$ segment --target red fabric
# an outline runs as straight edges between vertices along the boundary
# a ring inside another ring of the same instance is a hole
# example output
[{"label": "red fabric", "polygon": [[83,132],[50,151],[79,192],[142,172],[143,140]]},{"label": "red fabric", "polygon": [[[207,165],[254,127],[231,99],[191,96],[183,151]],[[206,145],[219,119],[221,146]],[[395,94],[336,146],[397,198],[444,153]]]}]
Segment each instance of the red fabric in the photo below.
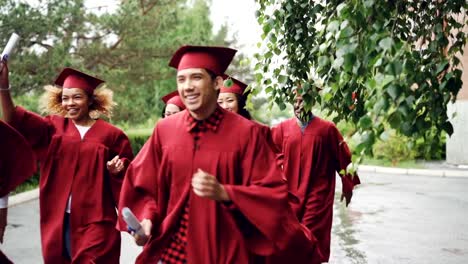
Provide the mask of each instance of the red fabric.
[{"label": "red fabric", "polygon": [[244,83],[239,80],[234,78],[227,75],[223,75],[223,79],[225,80],[230,78],[233,82],[233,85],[230,87],[225,87],[223,82],[223,85],[220,90],[220,93],[234,93],[239,95],[244,96],[244,92],[248,85]]},{"label": "red fabric", "polygon": [[36,170],[36,160],[32,148],[25,138],[11,126],[0,120],[0,143],[1,147],[0,156],[0,197],[4,196],[14,189],[28,178],[31,177]]},{"label": "red fabric", "polygon": [[[172,263],[176,264],[181,263],[187,263],[187,253],[186,249],[187,243],[187,230],[189,217],[188,212],[188,204],[186,203],[184,207],[183,213],[179,222],[177,230],[172,237],[168,247],[164,250],[161,259],[164,263]],[[200,121],[195,119],[190,115],[187,115],[187,129],[193,136],[195,141],[199,140],[201,136],[209,130],[216,132],[219,125],[223,116],[219,106],[212,115],[208,119]]]},{"label": "red fabric", "polygon": [[179,110],[184,110],[186,108],[181,99],[178,93],[178,91],[174,91],[162,97],[162,101],[167,105],[168,104],[173,104],[179,107],[181,109]]},{"label": "red fabric", "polygon": [[187,245],[187,232],[189,219],[188,208],[189,208],[187,203],[184,207],[183,213],[178,225],[177,231],[172,237],[168,247],[165,248],[161,256],[161,262],[169,264],[182,264],[187,263],[188,258],[186,249]]},{"label": "red fabric", "polygon": [[0,264],[13,264],[13,262],[9,259],[8,258],[0,249]]},{"label": "red fabric", "polygon": [[125,134],[119,129],[102,120],[97,120],[82,139],[77,129],[70,119],[57,116],[42,117],[17,107],[13,124],[27,139],[41,158],[40,199],[41,237],[44,263],[69,263],[63,256],[64,246],[62,233],[65,210],[69,195],[72,194],[71,213],[71,227],[72,263],[118,263],[120,252],[120,233],[114,228],[117,218],[116,209],[124,172],[117,175],[109,175],[105,163],[117,155],[124,159],[126,166],[132,158],[132,152],[129,141]]},{"label": "red fabric", "polygon": [[[287,187],[281,176],[281,171],[275,165],[275,155],[269,148],[258,127],[251,122],[236,114],[222,110],[223,117],[216,132],[206,130],[195,148],[193,136],[187,130],[187,112],[171,116],[158,122],[151,137],[127,170],[121,194],[120,207],[128,206],[139,219],[148,218],[153,222],[152,235],[135,263],[156,263],[160,258],[162,251],[168,244],[175,231],[187,199],[189,200],[189,213],[187,254],[189,263],[249,263],[259,257],[254,254],[266,256],[287,247],[297,234],[305,235],[298,222],[291,218],[287,198]],[[191,177],[199,168],[217,177],[222,184],[232,200],[232,204],[226,204],[199,197],[191,191]],[[121,226],[124,230],[125,223],[121,220]]]},{"label": "red fabric", "polygon": [[[331,233],[336,173],[345,168],[351,161],[351,154],[339,131],[333,123],[314,117],[302,134],[296,118],[292,118],[280,124],[272,130],[273,139],[284,155],[283,168],[288,181],[288,189],[299,198],[299,203],[291,205],[300,221],[307,227],[318,240],[320,252],[323,256],[322,262],[328,262],[330,251],[330,237]],[[357,174],[351,181],[352,175],[347,175],[343,177],[345,195],[352,195],[353,186],[360,183]],[[347,183],[353,182],[352,186]]]},{"label": "red fabric", "polygon": [[168,65],[178,70],[182,70],[190,68],[201,68],[209,70],[217,75],[223,74],[231,62],[237,50],[229,48],[224,47],[204,46],[193,46],[187,45],[179,48],[174,54]]}]

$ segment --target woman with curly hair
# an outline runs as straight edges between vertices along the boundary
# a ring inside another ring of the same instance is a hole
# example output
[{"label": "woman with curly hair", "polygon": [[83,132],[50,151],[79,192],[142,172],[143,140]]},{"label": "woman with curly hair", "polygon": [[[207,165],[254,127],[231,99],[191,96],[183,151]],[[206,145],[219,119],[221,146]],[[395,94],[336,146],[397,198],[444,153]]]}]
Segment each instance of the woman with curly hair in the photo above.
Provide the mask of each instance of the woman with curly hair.
[{"label": "woman with curly hair", "polygon": [[40,189],[40,218],[43,259],[45,263],[118,263],[120,254],[120,233],[115,228],[117,217],[116,210],[121,186],[126,169],[133,156],[128,138],[121,130],[99,118],[100,115],[110,116],[114,105],[111,91],[106,88],[98,88],[104,81],[71,68],[65,68],[55,81],[55,86],[47,86],[45,95],[41,99],[41,104],[49,116],[43,117],[19,107],[15,107],[9,91],[8,66],[3,62],[0,69],[0,96],[4,119],[26,138],[33,148],[41,166]]}]

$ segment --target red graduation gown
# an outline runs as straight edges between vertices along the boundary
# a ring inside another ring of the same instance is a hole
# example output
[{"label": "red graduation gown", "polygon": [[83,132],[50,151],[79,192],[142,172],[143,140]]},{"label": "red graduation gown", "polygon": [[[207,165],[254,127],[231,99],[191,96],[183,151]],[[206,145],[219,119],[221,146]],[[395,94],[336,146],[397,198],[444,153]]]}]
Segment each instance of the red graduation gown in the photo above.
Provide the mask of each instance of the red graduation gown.
[{"label": "red graduation gown", "polygon": [[63,228],[64,215],[69,195],[72,194],[71,213],[71,229],[72,263],[118,263],[120,254],[120,234],[115,226],[117,220],[116,209],[124,172],[117,175],[111,175],[106,168],[106,162],[118,155],[128,164],[133,156],[128,138],[121,130],[102,120],[97,120],[82,139],[77,129],[70,119],[57,116],[42,117],[17,107],[12,125],[25,136],[39,155],[41,166],[40,189],[40,215],[42,250],[45,263],[69,263],[64,257]]},{"label": "red graduation gown", "polygon": [[[36,169],[36,161],[31,147],[24,137],[20,134],[12,127],[6,123],[0,120],[0,144],[1,148],[0,155],[0,197],[3,197],[32,175]],[[14,263],[9,260],[5,254],[0,250],[0,263],[5,264]]]},{"label": "red graduation gown", "polygon": [[9,259],[8,258],[4,253],[3,255],[3,253],[0,249],[0,264],[12,264],[13,262]]},{"label": "red graduation gown", "polygon": [[0,143],[1,147],[0,156],[0,197],[4,196],[14,189],[20,184],[28,178],[31,177],[36,170],[36,161],[31,147],[24,137],[8,124],[0,120]]},{"label": "red graduation gown", "polygon": [[[272,135],[275,143],[283,152],[283,169],[288,181],[288,187],[299,199],[299,203],[292,205],[293,209],[301,222],[308,227],[318,241],[319,250],[323,256],[322,262],[328,262],[330,251],[330,241],[332,222],[334,196],[335,192],[335,179],[336,173],[346,168],[351,161],[351,154],[347,145],[335,125],[315,116],[302,133],[296,118],[288,119],[272,129]],[[353,186],[360,183],[358,176],[346,175],[342,178],[345,192],[352,192]]]},{"label": "red graduation gown", "polygon": [[[203,134],[195,147],[193,137],[187,130],[187,111],[183,111],[158,122],[151,137],[129,167],[123,184],[119,206],[131,208],[139,219],[148,218],[153,222],[152,236],[135,263],[156,263],[174,232],[186,201],[189,203],[188,246],[187,245],[188,263],[252,263],[255,255],[268,255],[285,247],[303,233],[298,221],[291,220],[292,213],[289,208],[287,198],[287,186],[281,176],[281,171],[275,164],[275,156],[269,147],[258,126],[236,114],[222,110],[224,115],[216,132],[209,130]],[[216,176],[218,180],[225,188],[232,200],[232,204],[228,206],[222,203],[199,197],[191,189],[191,178],[198,168]],[[121,228],[126,229],[125,223],[121,222]]]}]

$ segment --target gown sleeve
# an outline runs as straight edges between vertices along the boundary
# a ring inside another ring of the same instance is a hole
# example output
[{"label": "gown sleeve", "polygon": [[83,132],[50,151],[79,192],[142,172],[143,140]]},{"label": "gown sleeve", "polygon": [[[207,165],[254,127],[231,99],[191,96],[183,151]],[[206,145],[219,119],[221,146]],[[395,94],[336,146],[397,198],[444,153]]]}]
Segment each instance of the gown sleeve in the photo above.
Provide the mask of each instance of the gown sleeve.
[{"label": "gown sleeve", "polygon": [[[159,171],[161,164],[161,156],[157,131],[158,127],[157,125],[152,135],[129,166],[124,179],[120,195],[119,206],[119,213],[125,207],[129,207],[135,215],[140,221],[145,218],[151,220],[154,228],[158,220],[158,210],[157,206],[158,188],[158,184],[162,184],[158,179]],[[119,218],[119,227],[122,231],[126,231],[126,225],[121,216]]]},{"label": "gown sleeve", "polygon": [[124,163],[124,169],[117,174],[110,174],[111,186],[113,194],[115,204],[118,204],[121,189],[126,170],[130,163],[133,158],[133,154],[130,142],[127,136],[122,132],[120,130],[110,150],[111,152],[110,160],[117,154]]}]

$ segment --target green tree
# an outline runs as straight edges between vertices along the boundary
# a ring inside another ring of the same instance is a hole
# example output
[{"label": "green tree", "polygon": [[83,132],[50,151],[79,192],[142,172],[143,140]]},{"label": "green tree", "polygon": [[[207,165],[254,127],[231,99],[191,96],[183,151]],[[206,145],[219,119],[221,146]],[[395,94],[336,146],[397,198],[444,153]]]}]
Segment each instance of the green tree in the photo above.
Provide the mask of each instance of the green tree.
[{"label": "green tree", "polygon": [[85,7],[84,0],[63,1],[59,0],[39,1],[37,5],[33,5],[28,2],[11,0],[1,0],[0,11],[0,43],[6,43],[11,33],[16,31],[22,38],[18,48],[10,63],[12,89],[17,103],[26,103],[28,108],[37,111],[37,98],[45,84],[51,84],[61,68],[68,66],[90,72],[106,80],[109,87],[115,91],[115,98],[118,104],[112,121],[128,126],[141,123],[154,123],[160,114],[162,107],[161,96],[175,89],[175,71],[167,65],[172,54],[178,47],[185,44],[202,45],[212,45],[224,42],[224,38],[227,34],[227,26],[214,35],[212,31],[212,23],[209,18],[209,8],[207,0],[175,0],[142,1],[132,0],[122,1],[115,12],[98,15]]},{"label": "green tree", "polygon": [[[301,85],[306,107],[311,108],[315,102],[327,113],[335,116],[334,121],[345,120],[356,125],[356,130],[362,137],[355,150],[361,154],[371,154],[373,145],[388,125],[397,132],[415,139],[424,138],[427,144],[437,145],[442,130],[451,135],[453,129],[448,119],[446,110],[448,101],[454,101],[462,85],[459,55],[467,41],[462,28],[467,25],[466,15],[467,5],[466,0],[408,1],[387,1],[365,0],[357,1],[257,0],[260,7],[256,17],[262,26],[265,52],[257,55],[259,62],[256,67],[257,79],[261,84],[268,84],[266,89],[281,108],[292,96],[292,88]],[[268,81],[272,75],[274,81]]]}]

